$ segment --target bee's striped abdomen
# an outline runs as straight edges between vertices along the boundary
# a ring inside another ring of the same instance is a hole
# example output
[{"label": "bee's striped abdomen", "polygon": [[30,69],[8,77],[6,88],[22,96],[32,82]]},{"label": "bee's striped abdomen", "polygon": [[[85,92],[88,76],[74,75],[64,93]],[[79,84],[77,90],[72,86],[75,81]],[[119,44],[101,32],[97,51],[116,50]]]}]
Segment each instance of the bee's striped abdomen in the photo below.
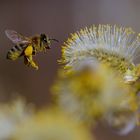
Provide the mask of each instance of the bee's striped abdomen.
[{"label": "bee's striped abdomen", "polygon": [[11,47],[13,48],[9,50],[7,54],[7,59],[14,60],[15,60],[22,55],[23,52],[27,45],[19,44],[21,45],[17,45],[13,47]]}]

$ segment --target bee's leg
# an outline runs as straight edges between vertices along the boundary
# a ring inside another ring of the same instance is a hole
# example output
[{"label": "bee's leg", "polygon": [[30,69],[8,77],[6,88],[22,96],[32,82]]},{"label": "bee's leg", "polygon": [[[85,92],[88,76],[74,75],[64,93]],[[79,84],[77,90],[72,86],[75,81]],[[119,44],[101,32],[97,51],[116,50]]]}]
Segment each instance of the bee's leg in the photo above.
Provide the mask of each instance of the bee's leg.
[{"label": "bee's leg", "polygon": [[36,55],[37,52],[35,48],[33,46],[33,50],[32,55]]},{"label": "bee's leg", "polygon": [[[33,55],[29,56],[25,56],[24,62],[25,60],[25,65],[30,66],[31,66],[37,70],[38,70],[38,68],[37,64],[33,61],[32,56]],[[27,62],[26,63],[26,61],[27,61]]]},{"label": "bee's leg", "polygon": [[33,61],[32,52],[33,54],[33,49],[32,45],[29,45],[25,50],[24,52],[25,56],[24,61],[25,65],[30,66],[31,66],[36,69],[38,69],[38,68],[37,64]]},{"label": "bee's leg", "polygon": [[32,45],[28,45],[24,51],[25,56],[31,56],[33,52],[33,49]]},{"label": "bee's leg", "polygon": [[36,55],[36,50],[33,50],[33,51],[32,55]]},{"label": "bee's leg", "polygon": [[29,66],[29,62],[27,57],[25,55],[24,58],[24,64],[27,66]]}]

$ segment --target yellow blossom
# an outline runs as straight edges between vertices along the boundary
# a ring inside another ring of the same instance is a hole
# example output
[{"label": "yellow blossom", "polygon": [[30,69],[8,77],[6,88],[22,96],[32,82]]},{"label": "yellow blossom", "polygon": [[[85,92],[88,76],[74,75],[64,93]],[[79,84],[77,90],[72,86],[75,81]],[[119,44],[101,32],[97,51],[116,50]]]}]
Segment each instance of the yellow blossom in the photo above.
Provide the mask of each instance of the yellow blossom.
[{"label": "yellow blossom", "polygon": [[96,62],[103,63],[112,68],[121,76],[126,83],[131,83],[136,81],[140,76],[140,66],[133,63],[136,59],[140,52],[140,37],[130,28],[119,27],[115,25],[114,26],[108,25],[100,25],[96,26],[94,25],[89,28],[81,29],[80,31],[73,34],[71,36],[64,44],[62,48],[62,57],[60,61],[58,61],[64,64],[65,64],[65,68],[68,68],[69,70],[73,69],[73,70],[77,69],[80,63],[88,59],[91,63],[91,64]]},{"label": "yellow blossom", "polygon": [[0,131],[1,129],[0,134],[0,139],[10,139],[11,137],[15,132],[15,130],[19,124],[29,118],[33,113],[33,109],[28,104],[28,109],[25,102],[22,98],[16,98],[16,99],[8,103],[1,103],[0,106]]},{"label": "yellow blossom", "polygon": [[13,140],[91,140],[91,135],[86,128],[75,121],[65,114],[59,111],[54,109],[51,109],[46,111],[44,110],[39,112],[18,127],[14,137],[13,136]]},{"label": "yellow blossom", "polygon": [[54,96],[56,100],[56,101],[61,109],[73,115],[75,118],[88,124],[95,122],[100,119],[104,118],[107,114],[113,111],[120,109],[124,110],[128,109],[132,112],[136,112],[138,108],[138,104],[136,100],[137,99],[136,95],[132,92],[131,91],[131,87],[128,85],[124,84],[124,82],[121,82],[120,78],[115,76],[117,75],[110,69],[104,65],[99,65],[95,67],[85,67],[85,66],[77,71],[75,71],[72,73],[66,75],[63,70],[60,73],[59,80],[58,80],[53,88]]},{"label": "yellow blossom", "polygon": [[134,129],[137,124],[139,120],[137,119],[139,119],[138,112],[135,112],[127,108],[123,108],[121,109],[115,110],[111,112],[110,112],[105,116],[105,120],[104,121],[112,130],[120,135],[126,135],[131,131]]}]

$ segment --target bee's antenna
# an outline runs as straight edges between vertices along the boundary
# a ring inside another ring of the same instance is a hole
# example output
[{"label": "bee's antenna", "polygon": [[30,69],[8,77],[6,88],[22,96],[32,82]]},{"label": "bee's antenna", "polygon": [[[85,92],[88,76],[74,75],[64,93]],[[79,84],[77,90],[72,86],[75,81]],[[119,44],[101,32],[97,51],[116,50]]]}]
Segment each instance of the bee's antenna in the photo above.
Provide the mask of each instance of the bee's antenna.
[{"label": "bee's antenna", "polygon": [[48,40],[52,40],[58,42],[60,42],[58,40],[54,39],[50,39]]}]

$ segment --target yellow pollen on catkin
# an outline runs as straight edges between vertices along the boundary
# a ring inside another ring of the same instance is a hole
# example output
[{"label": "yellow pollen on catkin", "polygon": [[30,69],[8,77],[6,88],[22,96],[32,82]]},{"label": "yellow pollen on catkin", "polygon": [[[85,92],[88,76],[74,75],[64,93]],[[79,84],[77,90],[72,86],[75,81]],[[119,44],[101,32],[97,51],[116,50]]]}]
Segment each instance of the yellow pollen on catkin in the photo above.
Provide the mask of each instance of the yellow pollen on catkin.
[{"label": "yellow pollen on catkin", "polygon": [[[130,27],[128,28],[120,27],[115,25],[113,26],[106,24],[108,25],[100,25],[96,26],[94,25],[90,27],[86,27],[75,33],[71,35],[62,47],[62,58],[58,61],[61,63],[65,65],[65,67],[69,67],[70,66],[74,71],[78,67],[80,63],[86,60],[92,60],[95,62],[102,63],[110,67],[115,70],[118,74],[122,76],[126,83],[131,83],[137,80],[140,76],[140,73],[138,76],[137,73],[137,69],[135,63],[134,65],[134,61],[139,54],[140,50],[140,39],[139,34],[137,35]],[[129,75],[127,75],[127,74],[129,70]]]}]

